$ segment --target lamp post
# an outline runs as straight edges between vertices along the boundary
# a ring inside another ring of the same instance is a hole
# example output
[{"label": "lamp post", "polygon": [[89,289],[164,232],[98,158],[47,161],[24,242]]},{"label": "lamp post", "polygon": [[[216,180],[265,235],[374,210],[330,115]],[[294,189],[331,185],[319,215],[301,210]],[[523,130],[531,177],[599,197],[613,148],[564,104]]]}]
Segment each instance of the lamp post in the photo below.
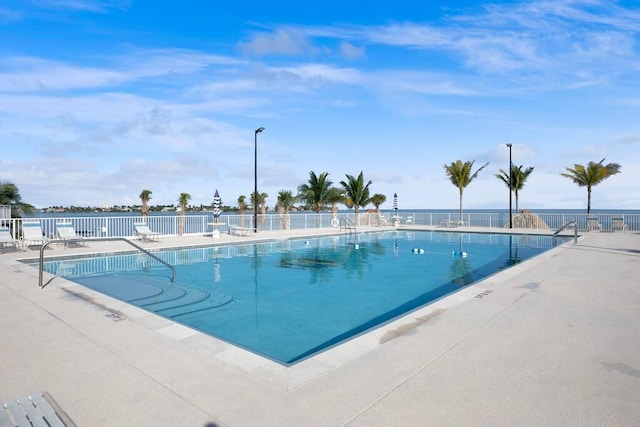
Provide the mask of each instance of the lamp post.
[{"label": "lamp post", "polygon": [[511,143],[507,143],[506,145],[509,149],[509,227],[511,230],[512,226],[512,145]]},{"label": "lamp post", "polygon": [[254,139],[254,198],[253,202],[254,206],[254,233],[257,233],[258,229],[257,217],[258,201],[257,178],[257,135],[265,129],[264,127],[260,127],[255,130]]}]

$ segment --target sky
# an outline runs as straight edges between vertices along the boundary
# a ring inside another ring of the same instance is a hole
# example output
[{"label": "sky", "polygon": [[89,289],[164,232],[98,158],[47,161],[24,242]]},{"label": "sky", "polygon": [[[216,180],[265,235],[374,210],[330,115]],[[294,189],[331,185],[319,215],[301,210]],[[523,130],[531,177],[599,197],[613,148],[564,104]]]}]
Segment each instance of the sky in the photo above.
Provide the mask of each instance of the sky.
[{"label": "sky", "polygon": [[162,0],[2,0],[0,10],[0,181],[16,184],[24,201],[40,208],[52,206],[104,206],[140,204],[141,190],[152,190],[150,204],[176,204],[180,193],[190,193],[192,205],[210,204],[217,189],[225,205],[235,206],[240,195],[250,196],[254,186],[256,128],[265,127],[257,136],[258,191],[268,193],[267,206],[274,207],[279,190],[297,191],[297,186],[308,182],[310,172],[327,172],[336,187],[348,175],[364,174],[372,192],[387,196],[383,209],[391,209],[395,192],[401,209],[458,209],[459,191],[447,178],[443,166],[457,160],[474,161],[474,170],[489,163],[464,191],[464,209],[507,209],[510,190],[494,175],[509,168],[510,142],[512,163],[534,168],[519,196],[519,209],[586,209],[588,192],[560,174],[573,165],[604,160],[622,165],[621,172],[593,188],[592,209],[640,209],[640,3],[633,1],[579,0],[519,1],[368,1],[366,8],[332,0],[302,4],[297,1],[191,0],[183,3]]}]

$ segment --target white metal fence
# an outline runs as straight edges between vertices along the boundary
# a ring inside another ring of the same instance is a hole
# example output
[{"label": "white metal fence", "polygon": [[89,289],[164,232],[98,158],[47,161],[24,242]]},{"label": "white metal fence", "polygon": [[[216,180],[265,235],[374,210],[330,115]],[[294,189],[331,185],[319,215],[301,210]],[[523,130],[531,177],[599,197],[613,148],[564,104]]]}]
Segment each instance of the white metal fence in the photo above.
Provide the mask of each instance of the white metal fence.
[{"label": "white metal fence", "polygon": [[[464,213],[462,219],[454,212],[447,213],[403,212],[402,216],[396,217],[391,214],[360,213],[357,219],[353,212],[349,213],[340,212],[337,218],[348,218],[358,225],[374,226],[398,224],[402,226],[419,225],[446,227],[462,225],[474,227],[495,228],[509,228],[509,213]],[[88,238],[95,237],[135,237],[134,224],[142,221],[141,216],[90,216],[88,217],[67,217],[22,219],[10,218],[1,220],[3,226],[8,226],[15,238],[21,238],[22,222],[39,222],[45,238],[54,238],[57,232],[56,223],[72,223],[77,234]],[[328,228],[337,228],[339,221],[330,213],[294,213],[288,215],[274,214],[258,215],[257,231],[294,230]],[[597,215],[552,213],[538,213],[539,218],[553,231],[570,221],[576,221],[579,231],[587,231],[588,217],[590,222],[597,221],[602,231],[611,231],[615,219],[621,220],[627,231],[640,231],[640,214],[620,214],[610,213]],[[146,222],[151,230],[165,236],[175,236],[179,235],[181,217],[174,215],[155,215],[146,217]],[[184,216],[183,236],[209,234],[213,231],[211,214],[193,215]],[[244,215],[222,215],[219,220],[222,224],[216,227],[220,232],[226,232],[232,226],[254,229],[254,217],[250,214]]]}]

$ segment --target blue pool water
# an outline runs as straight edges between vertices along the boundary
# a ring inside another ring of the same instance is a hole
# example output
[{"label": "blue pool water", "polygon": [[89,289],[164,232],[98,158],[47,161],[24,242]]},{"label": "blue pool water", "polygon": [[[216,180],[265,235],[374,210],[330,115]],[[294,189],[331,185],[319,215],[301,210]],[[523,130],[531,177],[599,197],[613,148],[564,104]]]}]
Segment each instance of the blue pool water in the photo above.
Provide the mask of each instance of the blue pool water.
[{"label": "blue pool water", "polygon": [[367,233],[354,236],[335,236],[303,240],[284,240],[265,243],[160,251],[155,254],[176,267],[176,280],[172,284],[170,269],[142,253],[45,261],[45,271],[62,276],[95,290],[154,312],[284,364],[292,364],[418,308],[496,272],[552,248],[560,240],[545,236],[530,236],[391,231],[380,233]]}]

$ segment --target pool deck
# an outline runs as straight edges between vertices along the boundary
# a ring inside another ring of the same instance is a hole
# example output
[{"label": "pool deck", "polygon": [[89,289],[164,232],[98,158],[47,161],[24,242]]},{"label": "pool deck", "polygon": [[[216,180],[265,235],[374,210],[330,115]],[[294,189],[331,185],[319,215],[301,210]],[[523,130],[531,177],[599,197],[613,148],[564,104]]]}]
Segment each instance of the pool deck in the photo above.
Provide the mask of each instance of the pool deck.
[{"label": "pool deck", "polygon": [[[39,250],[0,253],[0,401],[47,390],[78,426],[242,426],[535,425],[564,426],[605,425],[609,426],[638,425],[640,415],[640,233],[583,232],[576,245],[570,242],[486,279],[356,339],[289,368],[45,273],[45,289],[38,288],[38,271],[15,260],[39,257]],[[248,237],[223,235],[219,240],[201,236],[177,237],[141,244],[146,248],[175,247],[307,236],[315,232],[262,232]],[[46,249],[46,256],[52,256],[130,250],[123,242],[88,242],[87,247]],[[490,231],[481,229],[462,228],[442,231]]]}]

